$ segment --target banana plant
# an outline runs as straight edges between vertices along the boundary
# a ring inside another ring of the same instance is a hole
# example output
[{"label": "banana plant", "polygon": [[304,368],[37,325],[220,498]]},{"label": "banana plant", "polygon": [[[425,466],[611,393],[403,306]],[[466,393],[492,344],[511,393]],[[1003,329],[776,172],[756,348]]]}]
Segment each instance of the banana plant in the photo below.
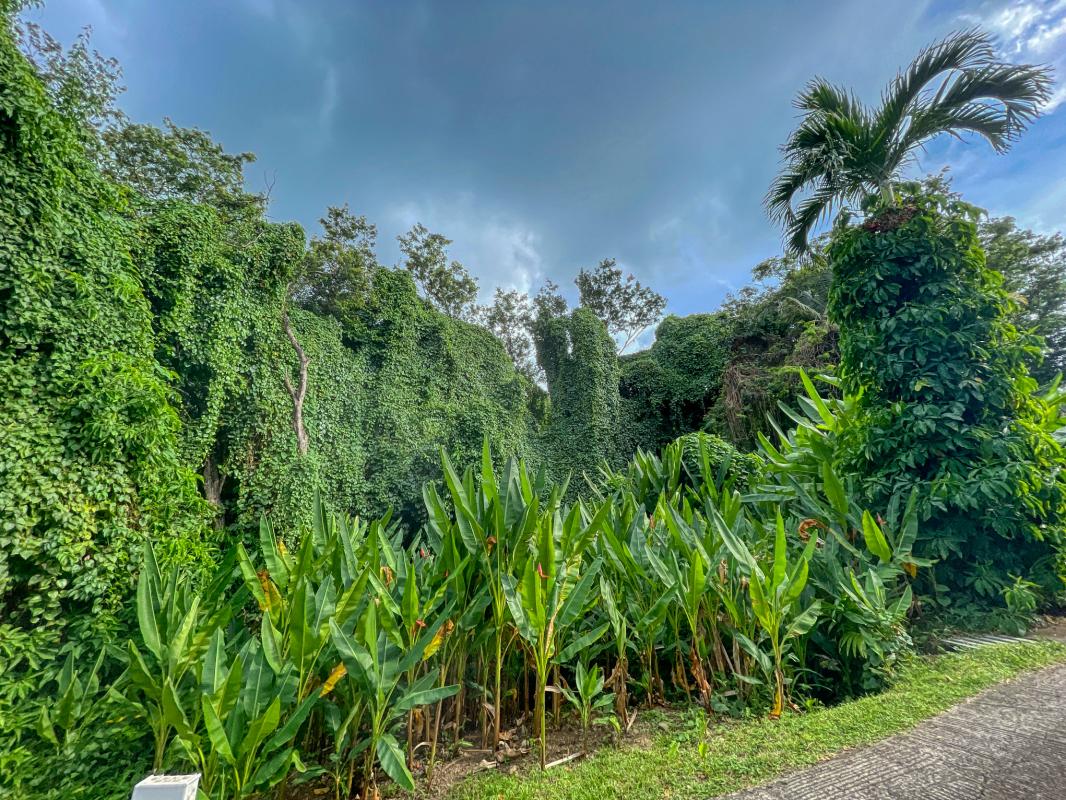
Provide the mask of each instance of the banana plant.
[{"label": "banana plant", "polygon": [[201,593],[193,593],[176,568],[171,568],[165,578],[160,571],[152,545],[149,541],[145,546],[143,563],[138,580],[136,606],[141,647],[132,638],[128,642],[128,692],[117,696],[147,718],[154,740],[152,763],[153,772],[162,770],[168,744],[174,731],[174,715],[167,710],[172,700],[195,689],[190,680],[214,633],[228,621],[232,613],[230,604],[220,599],[233,571],[232,559],[228,559]]},{"label": "banana plant", "polygon": [[785,659],[790,644],[807,633],[817,620],[821,610],[820,600],[814,600],[804,609],[800,610],[800,598],[807,583],[809,564],[817,543],[817,537],[811,537],[799,557],[789,566],[784,521],[778,509],[774,526],[775,537],[772,563],[768,572],[764,571],[747,546],[725,522],[721,515],[714,511],[713,518],[722,540],[733,555],[749,572],[749,594],[754,615],[760,627],[770,643],[772,665],[767,664],[765,656],[753,641],[738,633],[741,641],[766,672],[770,672],[767,666],[772,666],[773,702],[770,714],[771,718],[779,718],[783,712],[787,696],[786,690]]},{"label": "banana plant", "polygon": [[583,504],[579,501],[564,517],[558,508],[548,508],[539,516],[519,580],[508,574],[502,577],[507,602],[516,628],[532,652],[536,677],[534,731],[538,738],[540,763],[544,769],[546,758],[545,697],[549,668],[554,658],[562,662],[602,637],[609,626],[604,624],[575,638],[557,652],[559,641],[566,639],[577,622],[582,619],[602,562],[598,558],[582,569],[584,553],[601,527],[607,512],[607,504],[603,504],[593,518],[587,522]]},{"label": "banana plant", "polygon": [[319,700],[315,693],[299,701],[293,672],[280,679],[269,667],[261,642],[250,638],[234,656],[227,649],[223,630],[216,630],[200,668],[199,702],[193,707],[184,706],[176,693],[167,693],[165,707],[186,755],[201,771],[203,794],[225,800],[243,800],[271,788],[285,778],[291,768],[303,771],[304,767],[294,743],[302,726]]},{"label": "banana plant", "polygon": [[[108,692],[101,688],[100,673],[107,652],[102,649],[87,675],[80,674],[75,668],[75,654],[73,649],[68,652],[61,669],[55,677],[56,691],[53,701],[42,704],[38,719],[37,730],[40,736],[57,748],[68,751],[77,745],[78,736],[83,726],[94,718],[96,712],[106,700]],[[123,681],[125,676],[120,676],[116,683]],[[46,690],[52,681],[41,688]]]},{"label": "banana plant", "polygon": [[[460,479],[445,451],[440,451],[444,478],[454,510],[454,519],[466,551],[477,564],[489,595],[492,622],[493,716],[492,747],[498,749],[501,718],[501,681],[505,642],[511,610],[505,592],[505,581],[511,574],[520,551],[531,538],[540,513],[544,484],[543,474],[532,478],[523,462],[510,459],[498,482],[494,469],[487,439],[483,443],[480,482],[475,481],[473,470],[468,469]],[[449,514],[431,485],[425,492],[431,518],[438,519]],[[546,506],[553,507],[565,491],[565,485],[553,487]]]},{"label": "banana plant", "polygon": [[330,750],[326,758],[336,794],[350,793],[354,778],[351,755],[360,742],[360,726],[365,710],[365,698],[354,683],[344,680],[347,670],[333,643],[331,623],[343,626],[359,617],[379,589],[392,601],[385,583],[394,583],[401,560],[388,515],[368,523],[330,514],[316,491],[311,528],[293,556],[265,517],[260,526],[260,549],[264,564],[257,569],[241,544],[237,544],[238,561],[245,585],[261,609],[260,650],[275,684],[285,688],[288,705],[299,707],[317,695],[321,698],[322,717],[330,737]]},{"label": "banana plant", "polygon": [[869,568],[861,582],[854,572],[849,572],[848,581],[840,585],[844,600],[839,605],[837,618],[834,622],[841,654],[844,658],[861,659],[862,691],[870,691],[881,687],[890,677],[900,654],[912,644],[904,622],[912,601],[912,589],[907,585],[897,598],[891,599],[878,572]]},{"label": "banana plant", "polygon": [[414,779],[407,765],[402,748],[394,732],[412,709],[432,704],[457,693],[458,685],[437,686],[437,668],[428,669],[412,683],[406,681],[414,667],[427,660],[451,609],[447,609],[406,648],[399,635],[399,608],[383,599],[378,588],[380,602],[368,602],[362,617],[352,630],[345,630],[334,619],[329,622],[332,640],[345,666],[348,678],[356,683],[364,699],[369,734],[353,752],[353,756],[363,753],[363,784],[365,797],[377,796],[374,766],[377,762],[386,774],[402,788],[414,791]]},{"label": "banana plant", "polygon": [[[631,644],[639,650],[644,674],[643,680],[649,705],[662,694],[662,687],[655,677],[657,643],[674,594],[673,587],[663,582],[653,565],[655,559],[651,552],[649,520],[642,506],[631,497],[618,505],[613,505],[596,539],[597,552],[604,562],[601,593],[615,639],[616,666],[611,683],[616,699],[616,713],[625,728],[629,725],[628,708],[626,702],[628,667],[626,654]],[[617,602],[615,598],[624,598],[624,603]]]},{"label": "banana plant", "polygon": [[588,668],[583,658],[577,664],[575,671],[574,688],[560,687],[561,692],[578,714],[582,732],[582,752],[588,753],[588,739],[590,726],[594,724],[613,724],[620,731],[620,723],[610,710],[615,700],[611,692],[604,692],[605,681],[599,665]]},{"label": "banana plant", "polygon": [[332,619],[343,626],[366,601],[367,583],[376,578],[366,566],[369,556],[385,543],[391,548],[387,533],[388,517],[374,521],[368,526],[356,520],[350,523],[341,516],[329,515],[316,491],[311,531],[303,539],[295,556],[291,555],[266,518],[260,524],[260,547],[265,565],[257,570],[241,542],[236,547],[238,564],[246,587],[256,601],[262,614],[260,629],[263,655],[272,672],[281,679],[295,681],[297,699],[304,699],[337,663],[331,644],[329,623]]}]

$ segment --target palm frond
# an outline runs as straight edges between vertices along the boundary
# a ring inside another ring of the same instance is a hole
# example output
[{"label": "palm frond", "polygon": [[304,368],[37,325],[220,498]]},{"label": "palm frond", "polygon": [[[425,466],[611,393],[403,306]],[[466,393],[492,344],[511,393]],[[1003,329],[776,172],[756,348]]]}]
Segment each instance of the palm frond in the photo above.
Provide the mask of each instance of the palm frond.
[{"label": "palm frond", "polygon": [[799,94],[794,102],[795,107],[804,111],[825,114],[837,114],[843,116],[860,116],[866,112],[863,105],[853,93],[841,87],[837,87],[820,77],[816,77],[809,82],[804,90]]},{"label": "palm frond", "polygon": [[808,248],[810,232],[819,221],[830,215],[837,200],[841,195],[839,188],[830,181],[824,180],[817,190],[799,204],[786,223],[785,238],[786,250],[789,254],[797,256],[803,254]]},{"label": "palm frond", "polygon": [[920,100],[929,83],[944,72],[977,68],[992,61],[995,56],[994,44],[991,36],[976,29],[969,29],[954,34],[922,50],[905,71],[899,72],[882,94],[882,104],[876,116],[875,127],[887,133],[897,129],[906,117],[912,104]]}]

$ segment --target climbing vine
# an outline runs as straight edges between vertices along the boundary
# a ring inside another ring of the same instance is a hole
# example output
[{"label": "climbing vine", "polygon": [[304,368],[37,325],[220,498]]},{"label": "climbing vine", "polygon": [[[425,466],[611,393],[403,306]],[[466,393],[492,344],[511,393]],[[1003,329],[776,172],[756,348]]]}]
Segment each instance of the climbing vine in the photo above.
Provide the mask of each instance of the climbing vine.
[{"label": "climbing vine", "polygon": [[193,562],[205,555],[202,506],[193,477],[181,458],[181,429],[170,371],[156,359],[152,312],[130,253],[131,227],[124,217],[124,196],[96,174],[72,125],[52,110],[36,74],[15,47],[7,25],[0,26],[0,380],[0,629],[10,625],[30,627],[45,638],[80,612],[103,611],[125,597],[145,537],[159,537],[163,555]]},{"label": "climbing vine", "polygon": [[[1039,343],[1010,324],[1013,301],[1003,287],[1003,276],[987,268],[975,225],[977,210],[953,197],[912,190],[902,205],[876,210],[866,221],[839,229],[829,250],[835,276],[830,294],[830,314],[840,328],[840,375],[844,392],[857,398],[857,420],[847,430],[842,453],[846,473],[859,475],[874,508],[887,503],[892,494],[918,489],[925,521],[923,529],[927,553],[952,564],[939,572],[943,580],[973,588],[982,568],[993,567],[996,579],[980,591],[998,595],[1009,574],[1028,574],[1061,541],[1066,484],[1061,469],[1064,452],[1051,433],[1059,417],[1034,393],[1038,386],[1025,370],[1028,358]],[[1061,590],[1048,569],[1046,585]]]}]

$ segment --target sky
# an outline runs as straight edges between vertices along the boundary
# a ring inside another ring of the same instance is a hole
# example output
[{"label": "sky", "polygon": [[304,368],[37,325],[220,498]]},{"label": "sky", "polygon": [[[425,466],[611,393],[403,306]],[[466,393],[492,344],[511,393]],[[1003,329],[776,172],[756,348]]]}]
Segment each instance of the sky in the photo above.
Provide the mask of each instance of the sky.
[{"label": "sky", "polygon": [[483,301],[499,286],[534,291],[549,278],[574,299],[573,275],[608,256],[667,297],[669,313],[710,312],[730,292],[748,283],[751,266],[780,252],[780,232],[767,220],[760,201],[779,167],[779,147],[796,122],[793,97],[815,74],[851,87],[868,103],[922,47],[954,30],[980,24],[996,35],[1005,59],[1056,66],[1056,94],[1045,114],[1006,156],[998,156],[981,140],[937,139],[919,158],[918,174],[948,167],[968,201],[1045,233],[1066,228],[1066,0],[746,2],[511,0],[408,2],[403,0],[50,0],[26,14],[66,44],[89,24],[95,49],[122,62],[126,90],[120,103],[131,119],[159,124],[166,115],[180,125],[206,129],[230,151],[252,151],[258,158],[246,171],[250,189],[271,187],[269,216],[278,221],[297,220],[313,235],[327,206],[345,203],[379,227],[378,254],[384,264],[400,261],[395,239],[417,221],[455,241],[450,251],[480,279]]}]

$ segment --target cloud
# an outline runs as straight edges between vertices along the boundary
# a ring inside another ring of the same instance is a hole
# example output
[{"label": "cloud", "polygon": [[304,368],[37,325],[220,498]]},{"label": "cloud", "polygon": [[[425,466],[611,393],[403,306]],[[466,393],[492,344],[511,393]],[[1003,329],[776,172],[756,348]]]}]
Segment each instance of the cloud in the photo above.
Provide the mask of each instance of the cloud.
[{"label": "cloud", "polygon": [[1045,107],[1045,113],[1051,114],[1066,101],[1066,15],[1066,0],[1025,0],[1021,2],[997,1],[986,5],[980,12],[964,14],[959,18],[968,24],[976,24],[989,30],[999,37],[1003,53],[1012,61],[1050,65],[1055,70],[1056,84],[1051,98]]},{"label": "cloud", "polygon": [[479,279],[479,298],[481,302],[489,302],[496,287],[534,293],[547,277],[541,252],[541,239],[533,229],[519,221],[487,210],[470,195],[465,194],[445,202],[433,201],[409,202],[393,206],[386,214],[387,221],[398,231],[406,231],[419,221],[430,230],[451,239],[450,255],[465,264]]}]

